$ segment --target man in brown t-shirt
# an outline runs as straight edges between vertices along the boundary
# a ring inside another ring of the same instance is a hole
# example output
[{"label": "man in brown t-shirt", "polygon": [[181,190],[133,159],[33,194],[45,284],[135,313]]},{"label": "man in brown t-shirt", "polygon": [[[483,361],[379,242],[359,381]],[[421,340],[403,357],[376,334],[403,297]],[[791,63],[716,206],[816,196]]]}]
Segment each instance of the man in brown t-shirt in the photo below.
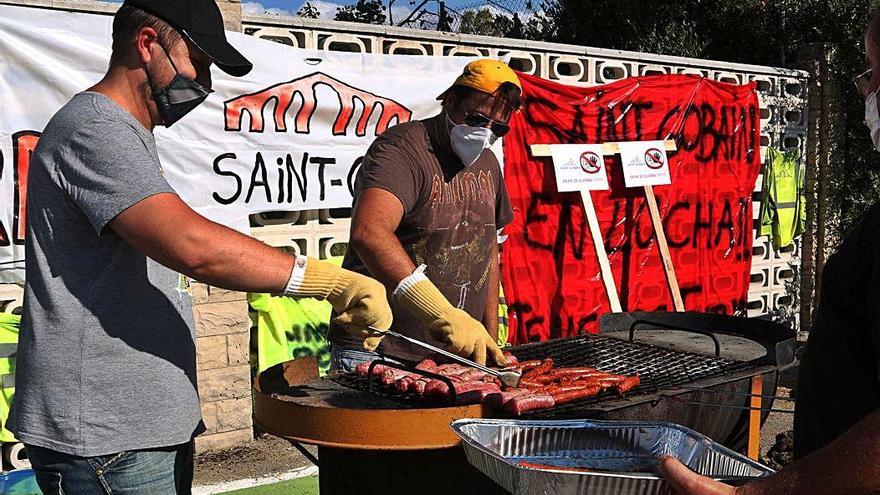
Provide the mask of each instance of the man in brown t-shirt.
[{"label": "man in brown t-shirt", "polygon": [[[443,112],[431,118],[397,125],[378,137],[368,150],[356,180],[350,243],[342,266],[377,279],[387,287],[394,317],[392,329],[418,339],[439,345],[476,361],[503,364],[504,358],[495,342],[497,335],[499,280],[497,232],[512,220],[512,212],[498,161],[488,147],[508,130],[509,115],[521,107],[521,85],[515,73],[502,61],[483,59],[469,63],[451,88],[442,94]],[[375,354],[362,350],[378,344],[380,339],[368,340],[372,345],[348,337],[338,324],[331,325],[332,368],[351,369],[356,362],[371,359]],[[381,341],[378,351],[390,357],[415,361],[427,355],[422,349],[390,337]]]}]

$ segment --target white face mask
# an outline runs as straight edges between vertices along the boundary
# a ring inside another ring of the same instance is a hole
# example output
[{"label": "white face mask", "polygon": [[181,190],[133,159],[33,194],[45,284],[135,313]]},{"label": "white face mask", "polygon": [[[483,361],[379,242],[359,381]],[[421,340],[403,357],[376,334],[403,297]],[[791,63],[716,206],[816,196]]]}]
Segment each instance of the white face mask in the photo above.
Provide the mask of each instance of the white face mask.
[{"label": "white face mask", "polygon": [[865,119],[870,131],[873,143],[876,150],[880,151],[880,112],[878,112],[877,96],[877,92],[875,92],[866,97],[866,104]]},{"label": "white face mask", "polygon": [[451,127],[450,132],[450,137],[452,149],[466,167],[473,165],[485,149],[489,149],[498,138],[489,128],[468,126],[464,124],[456,124],[447,116],[448,123]]}]

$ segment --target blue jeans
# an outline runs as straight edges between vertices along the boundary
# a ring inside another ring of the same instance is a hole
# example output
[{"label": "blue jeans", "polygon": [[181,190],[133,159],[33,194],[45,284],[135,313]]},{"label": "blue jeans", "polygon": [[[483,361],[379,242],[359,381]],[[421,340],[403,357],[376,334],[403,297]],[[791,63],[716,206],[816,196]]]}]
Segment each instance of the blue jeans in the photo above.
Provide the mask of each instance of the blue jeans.
[{"label": "blue jeans", "polygon": [[[335,371],[354,372],[358,363],[366,361],[372,361],[384,357],[379,354],[360,350],[342,348],[331,344],[330,371]],[[386,360],[396,362],[395,360],[385,357]]]},{"label": "blue jeans", "polygon": [[193,446],[191,442],[177,446],[147,450],[127,451],[109,455],[93,457],[80,457],[26,444],[26,450],[40,488],[44,495],[118,495],[171,495],[190,494],[193,474]]}]

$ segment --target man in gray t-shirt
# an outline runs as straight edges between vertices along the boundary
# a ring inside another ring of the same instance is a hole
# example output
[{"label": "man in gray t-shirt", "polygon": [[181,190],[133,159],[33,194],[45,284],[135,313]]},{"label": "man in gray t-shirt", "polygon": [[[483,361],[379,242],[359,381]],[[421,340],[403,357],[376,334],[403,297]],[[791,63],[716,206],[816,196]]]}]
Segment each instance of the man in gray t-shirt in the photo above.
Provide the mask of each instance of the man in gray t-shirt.
[{"label": "man in gray t-shirt", "polygon": [[350,332],[365,337],[367,325],[389,328],[392,315],[381,283],[308,257],[292,256],[201,217],[184,204],[164,178],[152,132],[155,125],[170,126],[210,94],[212,62],[234,77],[246,74],[252,65],[226,41],[220,12],[213,0],[127,0],[114,17],[112,61],[106,76],[90,90],[77,95],[48,122],[32,158],[28,183],[25,300],[17,363],[16,390],[8,426],[24,444],[44,495],[112,493],[143,494],[189,493],[192,474],[192,438],[202,430],[196,379],[194,326],[188,277],[228,289],[328,299]]}]

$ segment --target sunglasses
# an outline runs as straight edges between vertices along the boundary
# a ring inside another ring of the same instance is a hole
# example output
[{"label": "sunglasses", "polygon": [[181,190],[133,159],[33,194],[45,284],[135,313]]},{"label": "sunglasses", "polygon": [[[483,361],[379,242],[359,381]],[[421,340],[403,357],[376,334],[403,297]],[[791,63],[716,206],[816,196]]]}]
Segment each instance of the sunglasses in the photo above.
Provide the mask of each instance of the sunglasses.
[{"label": "sunglasses", "polygon": [[853,82],[863,97],[867,97],[870,93],[870,88],[871,84],[874,79],[874,71],[878,69],[878,65],[871,68],[860,74],[853,79]]},{"label": "sunglasses", "polygon": [[510,131],[510,127],[508,124],[496,121],[476,111],[470,111],[465,114],[464,123],[469,126],[476,127],[487,127],[499,138],[504,136]]}]

